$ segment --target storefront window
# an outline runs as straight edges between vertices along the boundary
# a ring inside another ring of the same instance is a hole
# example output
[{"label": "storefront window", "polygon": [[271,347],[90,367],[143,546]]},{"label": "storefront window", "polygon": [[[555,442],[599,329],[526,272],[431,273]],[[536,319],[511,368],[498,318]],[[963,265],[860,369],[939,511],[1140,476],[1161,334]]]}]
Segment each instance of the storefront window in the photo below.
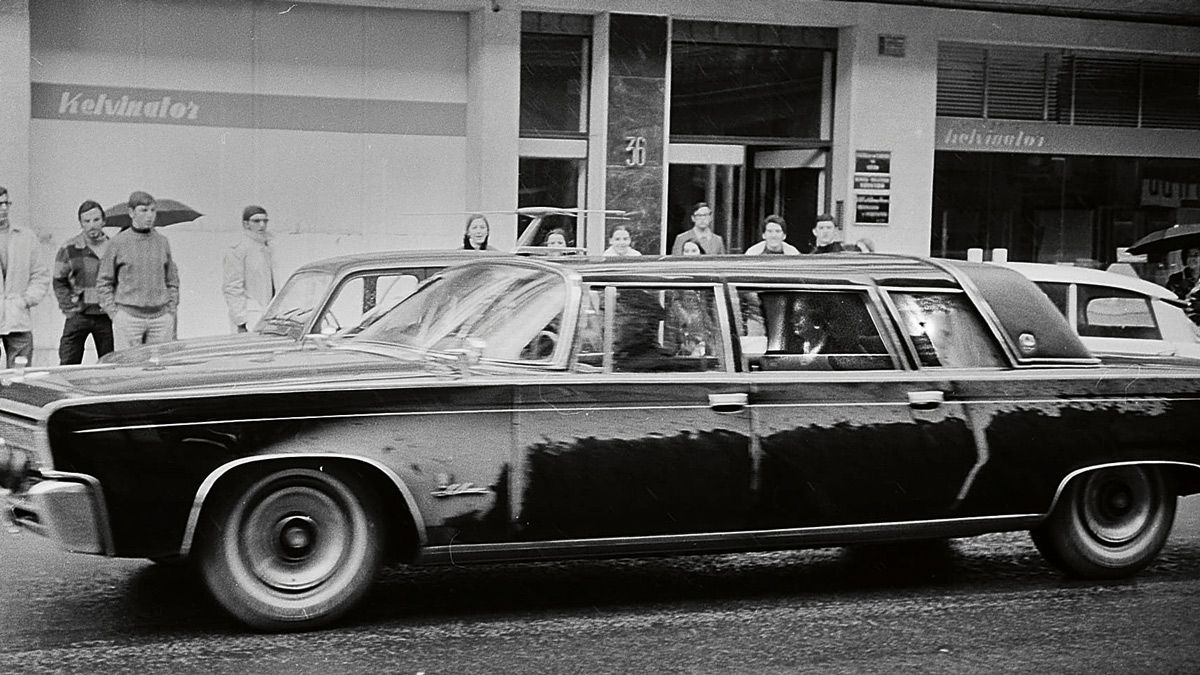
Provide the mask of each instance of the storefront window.
[{"label": "storefront window", "polygon": [[[1200,160],[993,153],[966,153],[944,151],[935,153],[933,225],[931,243],[932,255],[964,259],[969,248],[1008,248],[1010,260],[1050,263],[1068,263],[1102,267],[1122,260],[1122,250],[1146,234],[1198,216]],[[1134,258],[1133,262],[1143,276],[1154,280],[1164,272],[1164,261],[1151,259],[1143,263]]]}]

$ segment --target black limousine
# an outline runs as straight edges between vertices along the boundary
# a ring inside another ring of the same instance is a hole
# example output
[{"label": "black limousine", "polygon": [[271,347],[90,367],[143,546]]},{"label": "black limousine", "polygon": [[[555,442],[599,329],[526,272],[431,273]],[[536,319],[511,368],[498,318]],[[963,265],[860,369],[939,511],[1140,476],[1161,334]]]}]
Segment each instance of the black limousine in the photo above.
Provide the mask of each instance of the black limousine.
[{"label": "black limousine", "polygon": [[380,566],[784,549],[1028,530],[1046,559],[1074,576],[1104,578],[1131,575],[1155,558],[1171,528],[1178,496],[1200,491],[1200,367],[1102,364],[1090,354],[1044,294],[1020,274],[1000,266],[877,255],[829,255],[560,261],[491,257],[442,270],[391,311],[371,317],[344,338],[295,350],[161,364],[11,370],[0,373],[0,475],[14,522],[80,553],[190,561],[222,606],[250,626],[270,630],[308,629],[338,618],[366,592]]}]

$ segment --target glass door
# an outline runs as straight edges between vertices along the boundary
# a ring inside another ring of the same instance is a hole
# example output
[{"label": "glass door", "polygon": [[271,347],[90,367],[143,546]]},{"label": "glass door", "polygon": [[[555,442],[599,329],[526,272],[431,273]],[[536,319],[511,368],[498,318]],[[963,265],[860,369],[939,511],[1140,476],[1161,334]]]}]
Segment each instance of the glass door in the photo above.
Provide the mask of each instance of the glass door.
[{"label": "glass door", "polygon": [[676,236],[692,227],[690,216],[694,205],[700,202],[707,203],[713,210],[713,229],[724,241],[729,252],[743,251],[742,226],[746,193],[745,172],[746,148],[741,145],[671,143],[669,150],[670,161],[667,184],[667,199],[664,250],[669,252]]},{"label": "glass door", "polygon": [[747,217],[744,226],[743,238],[746,247],[756,243],[761,239],[760,224],[768,215],[782,216],[787,224],[787,241],[802,251],[807,251],[813,243],[812,231],[818,214],[827,211],[826,151],[817,149],[784,149],[751,151],[753,169],[750,173]]}]

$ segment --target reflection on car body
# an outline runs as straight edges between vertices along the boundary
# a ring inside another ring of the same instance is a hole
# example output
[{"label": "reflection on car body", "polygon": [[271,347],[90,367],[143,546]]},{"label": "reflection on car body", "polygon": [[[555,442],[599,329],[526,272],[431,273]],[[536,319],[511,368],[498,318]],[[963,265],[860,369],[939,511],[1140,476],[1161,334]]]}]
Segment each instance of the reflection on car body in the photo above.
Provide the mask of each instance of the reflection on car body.
[{"label": "reflection on car body", "polygon": [[1199,366],[1103,364],[1093,358],[1044,294],[1019,274],[1001,266],[884,256],[831,254],[821,256],[552,261],[489,257],[441,271],[400,304],[331,348],[159,366],[10,371],[0,389],[0,435],[9,451],[0,471],[17,522],[76,551],[126,557],[190,556],[220,604],[251,626],[275,630],[312,628],[353,607],[383,563],[432,564],[782,549],[1028,529],[1049,560],[1074,575],[1103,578],[1130,575],[1153,560],[1171,527],[1177,495],[1200,491]]}]

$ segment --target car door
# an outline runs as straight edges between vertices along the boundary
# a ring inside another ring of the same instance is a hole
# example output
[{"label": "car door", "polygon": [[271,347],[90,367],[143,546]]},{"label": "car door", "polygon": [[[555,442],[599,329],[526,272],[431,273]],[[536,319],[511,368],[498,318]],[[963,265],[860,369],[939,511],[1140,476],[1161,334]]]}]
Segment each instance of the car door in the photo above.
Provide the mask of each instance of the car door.
[{"label": "car door", "polygon": [[972,429],[964,407],[954,400],[952,371],[965,355],[940,334],[948,308],[956,307],[956,294],[940,290],[934,295],[898,290],[895,303],[864,288],[775,284],[737,287],[743,349],[753,379],[752,408],[760,465],[760,527],[781,528],[878,523],[941,518],[952,515],[962,487],[978,460]]},{"label": "car door", "polygon": [[752,483],[751,439],[746,378],[732,368],[733,351],[729,340],[727,307],[720,284],[599,284],[584,288],[569,372],[519,385],[516,394],[517,465],[513,475],[516,528],[526,540],[544,540],[688,534],[745,529],[749,523]]}]

